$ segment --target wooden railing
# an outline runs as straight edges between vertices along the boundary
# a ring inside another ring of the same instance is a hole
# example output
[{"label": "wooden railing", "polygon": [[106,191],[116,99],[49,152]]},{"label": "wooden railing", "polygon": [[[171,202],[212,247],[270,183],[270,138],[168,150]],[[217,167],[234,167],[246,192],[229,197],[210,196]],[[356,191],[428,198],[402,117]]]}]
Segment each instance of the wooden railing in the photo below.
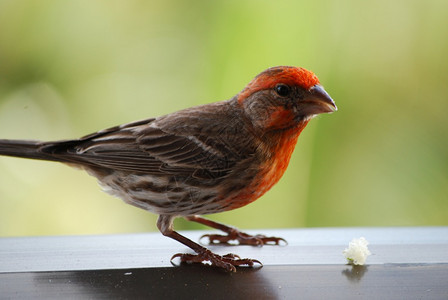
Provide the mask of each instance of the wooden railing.
[{"label": "wooden railing", "polygon": [[[182,299],[346,299],[448,299],[448,227],[406,227],[402,228],[337,228],[264,230],[248,232],[280,236],[288,241],[288,246],[209,246],[213,251],[220,254],[235,253],[243,257],[256,258],[265,265],[261,268],[238,268],[236,273],[227,273],[211,267],[194,265],[171,266],[170,257],[177,252],[191,252],[184,246],[158,233],[94,236],[35,237],[0,238],[0,299],[24,298],[28,299],[71,298]],[[369,248],[372,253],[364,266],[349,266],[341,253],[352,239],[362,236],[369,240]],[[205,231],[181,232],[192,239],[198,239]]]}]

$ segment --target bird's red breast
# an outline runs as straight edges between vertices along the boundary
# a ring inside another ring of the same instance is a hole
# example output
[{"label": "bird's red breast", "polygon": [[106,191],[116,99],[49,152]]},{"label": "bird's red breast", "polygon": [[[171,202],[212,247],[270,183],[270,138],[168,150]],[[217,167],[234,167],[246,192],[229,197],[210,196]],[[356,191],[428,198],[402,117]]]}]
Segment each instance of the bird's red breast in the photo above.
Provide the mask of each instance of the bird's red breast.
[{"label": "bird's red breast", "polygon": [[297,126],[287,130],[282,131],[273,136],[272,137],[272,141],[267,145],[265,150],[269,157],[259,168],[259,173],[248,186],[235,196],[227,200],[233,204],[229,204],[229,209],[235,209],[246,205],[256,200],[268,191],[280,180],[287,168],[291,157],[297,143],[298,137],[309,121],[309,119],[300,122]]}]

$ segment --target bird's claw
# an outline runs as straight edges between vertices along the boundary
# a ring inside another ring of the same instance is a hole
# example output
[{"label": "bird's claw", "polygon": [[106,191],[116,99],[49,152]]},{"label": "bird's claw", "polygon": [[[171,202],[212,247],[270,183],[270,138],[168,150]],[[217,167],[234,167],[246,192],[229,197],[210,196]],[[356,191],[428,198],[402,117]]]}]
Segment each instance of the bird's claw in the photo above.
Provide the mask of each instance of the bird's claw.
[{"label": "bird's claw", "polygon": [[209,262],[213,266],[221,268],[228,272],[236,272],[236,267],[245,266],[252,267],[255,263],[260,265],[261,268],[263,266],[261,262],[255,259],[251,259],[247,258],[241,259],[238,255],[230,253],[223,256],[214,253],[207,249],[203,250],[197,254],[179,253],[172,256],[171,260],[170,260],[173,265],[177,265],[172,261],[176,258],[179,258],[181,263],[189,263],[187,264]]},{"label": "bird's claw", "polygon": [[276,237],[268,237],[264,235],[250,235],[240,231],[233,229],[228,235],[210,234],[205,234],[200,237],[201,244],[204,238],[208,238],[208,244],[224,244],[231,245],[230,241],[238,241],[238,245],[251,245],[255,246],[272,245],[281,245],[282,242],[285,246],[288,244],[286,240],[282,238]]}]

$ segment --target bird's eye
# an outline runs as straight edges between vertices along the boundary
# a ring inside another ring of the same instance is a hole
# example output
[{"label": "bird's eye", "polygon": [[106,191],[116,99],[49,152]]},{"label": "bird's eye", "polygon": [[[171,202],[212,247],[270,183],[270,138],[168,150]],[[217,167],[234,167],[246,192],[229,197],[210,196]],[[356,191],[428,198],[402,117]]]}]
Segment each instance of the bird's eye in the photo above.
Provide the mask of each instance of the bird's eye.
[{"label": "bird's eye", "polygon": [[284,97],[289,95],[290,93],[290,87],[284,84],[279,84],[275,86],[275,91],[279,96]]}]

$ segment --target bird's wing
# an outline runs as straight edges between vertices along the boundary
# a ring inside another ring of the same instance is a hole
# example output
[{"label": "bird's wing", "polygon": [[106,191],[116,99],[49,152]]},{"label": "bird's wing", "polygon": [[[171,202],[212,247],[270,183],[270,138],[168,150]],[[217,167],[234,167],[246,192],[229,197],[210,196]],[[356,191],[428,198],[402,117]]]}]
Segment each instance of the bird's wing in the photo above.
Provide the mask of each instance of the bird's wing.
[{"label": "bird's wing", "polygon": [[210,131],[202,126],[200,130],[186,130],[184,134],[170,132],[157,124],[156,118],[137,122],[111,128],[89,135],[78,140],[50,144],[42,148],[42,151],[63,157],[66,161],[110,169],[159,175],[170,174],[185,176],[191,176],[199,178],[219,178],[227,175],[229,171],[236,162],[243,158],[239,152],[232,149],[232,145],[220,138],[220,132]]}]

